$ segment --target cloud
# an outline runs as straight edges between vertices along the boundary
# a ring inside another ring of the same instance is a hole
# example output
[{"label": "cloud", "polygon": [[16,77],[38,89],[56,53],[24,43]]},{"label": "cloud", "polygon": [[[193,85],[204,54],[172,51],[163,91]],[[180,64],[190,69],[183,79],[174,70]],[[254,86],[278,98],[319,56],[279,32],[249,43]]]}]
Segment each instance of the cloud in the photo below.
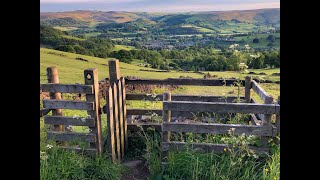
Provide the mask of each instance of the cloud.
[{"label": "cloud", "polygon": [[121,3],[134,2],[143,1],[141,0],[40,0],[40,3],[56,3],[54,4],[63,3]]}]

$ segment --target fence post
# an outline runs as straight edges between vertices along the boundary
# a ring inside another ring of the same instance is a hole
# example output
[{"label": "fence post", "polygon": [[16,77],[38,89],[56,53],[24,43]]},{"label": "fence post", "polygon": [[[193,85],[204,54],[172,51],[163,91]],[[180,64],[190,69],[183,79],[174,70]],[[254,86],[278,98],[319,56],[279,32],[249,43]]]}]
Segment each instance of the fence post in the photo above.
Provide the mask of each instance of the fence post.
[{"label": "fence post", "polygon": [[250,103],[251,99],[251,95],[252,81],[252,77],[250,76],[246,76],[245,79],[245,103]]},{"label": "fence post", "polygon": [[108,91],[106,95],[107,109],[107,121],[108,133],[107,144],[109,148],[109,150],[111,154],[111,157],[114,164],[116,159],[115,149],[115,145],[114,128],[114,120],[113,107],[114,109],[113,102],[113,97],[112,90],[111,86],[109,86]]},{"label": "fence post", "polygon": [[[277,128],[277,136],[281,135],[280,134],[280,115],[276,115],[276,123],[275,124]],[[280,140],[276,137],[275,138],[275,142],[276,144],[280,144]],[[277,103],[278,104],[280,105],[280,96],[278,96]]]},{"label": "fence post", "polygon": [[[162,128],[164,123],[170,123],[171,115],[171,110],[163,110],[162,117],[163,117],[162,124]],[[166,132],[162,131],[162,142],[170,142],[170,132]],[[163,102],[166,101],[171,101],[171,93],[169,92],[165,92],[163,95]],[[162,160],[165,156],[166,158],[168,154],[167,150],[166,152],[162,152]]]},{"label": "fence post", "polygon": [[94,143],[90,143],[90,147],[98,149],[97,150],[98,154],[102,154],[102,142],[101,123],[101,116],[99,116],[99,110],[100,106],[99,101],[99,88],[98,75],[98,71],[95,67],[94,69],[88,69],[84,70],[84,76],[85,84],[88,85],[92,85],[93,87],[93,94],[86,94],[86,101],[94,102],[94,110],[90,110],[86,113],[92,117],[90,118],[94,118],[95,122],[95,126],[93,127],[89,127],[92,133],[96,134],[96,142]]},{"label": "fence post", "polygon": [[122,101],[123,107],[122,105],[123,111],[123,115],[124,127],[124,131],[125,147],[125,152],[126,152],[128,147],[128,143],[127,126],[127,121],[126,104],[126,94],[125,83],[125,79],[122,77],[120,77],[122,92]]},{"label": "fence post", "polygon": [[[264,114],[263,117],[262,122],[262,126],[271,126],[271,124],[272,114]],[[273,97],[269,95],[270,96],[267,96],[264,102],[264,104],[273,104],[274,100],[274,98]],[[262,143],[263,145],[267,145],[268,141],[268,138],[270,137],[261,137]]]},{"label": "fence post", "polygon": [[[57,67],[53,66],[46,68],[47,72],[47,77],[48,83],[60,84],[59,83],[59,78],[58,71]],[[54,99],[61,100],[62,98],[61,93],[55,92],[57,93],[54,93],[50,92],[49,95],[50,95],[50,99]],[[52,116],[63,116],[63,114],[62,109],[52,109]],[[64,131],[65,129],[64,125],[54,125],[54,130],[57,131]],[[66,145],[66,142],[62,141],[55,141],[60,145]]]}]

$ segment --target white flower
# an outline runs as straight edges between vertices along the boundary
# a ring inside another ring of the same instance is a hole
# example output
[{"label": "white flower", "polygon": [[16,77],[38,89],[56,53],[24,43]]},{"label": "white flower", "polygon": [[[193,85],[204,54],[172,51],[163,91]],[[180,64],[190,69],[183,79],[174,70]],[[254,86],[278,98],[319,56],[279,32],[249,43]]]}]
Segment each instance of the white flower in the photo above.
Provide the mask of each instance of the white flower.
[{"label": "white flower", "polygon": [[73,119],[77,119],[80,118],[76,113],[73,117]]},{"label": "white flower", "polygon": [[46,146],[48,149],[51,149],[53,146],[49,144]]}]

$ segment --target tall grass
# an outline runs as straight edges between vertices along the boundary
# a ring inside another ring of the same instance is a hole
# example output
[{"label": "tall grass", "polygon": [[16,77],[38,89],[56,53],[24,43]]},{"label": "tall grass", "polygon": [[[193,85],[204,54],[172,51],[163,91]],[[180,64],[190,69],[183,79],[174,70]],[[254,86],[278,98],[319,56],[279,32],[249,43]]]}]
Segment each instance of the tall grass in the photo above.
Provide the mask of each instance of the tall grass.
[{"label": "tall grass", "polygon": [[81,154],[70,151],[63,150],[55,147],[40,151],[40,179],[44,180],[53,179],[100,179],[120,179],[121,175],[124,170],[120,164],[113,164],[109,158],[104,156],[93,157],[89,157]]},{"label": "tall grass", "polygon": [[[178,151],[169,151],[166,166],[161,166],[161,137],[160,133],[153,131],[155,130],[150,128],[146,131],[141,130],[146,144],[145,154],[144,156],[147,161],[150,173],[150,179],[164,179],[169,180],[180,179],[205,180],[209,179],[220,180],[238,179],[242,180],[253,179],[266,179],[274,180],[280,178],[280,150],[278,146],[275,146],[275,152],[274,152],[266,158],[261,156],[248,148],[249,144],[255,143],[257,137],[251,136],[243,136],[245,135],[236,136],[230,131],[229,137],[222,137],[222,140],[229,144],[234,145],[230,148],[226,148],[224,153],[199,153],[186,146],[184,150]],[[198,136],[196,136],[188,139],[192,141]],[[193,136],[192,134],[187,136]]]}]

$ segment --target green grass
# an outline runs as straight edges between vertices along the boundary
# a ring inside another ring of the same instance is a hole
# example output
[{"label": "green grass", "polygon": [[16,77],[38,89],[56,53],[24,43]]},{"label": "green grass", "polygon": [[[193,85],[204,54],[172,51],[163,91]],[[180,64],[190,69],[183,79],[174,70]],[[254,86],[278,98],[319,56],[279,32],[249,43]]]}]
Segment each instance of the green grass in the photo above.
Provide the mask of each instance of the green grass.
[{"label": "green grass", "polygon": [[101,34],[100,32],[91,32],[90,33],[86,33],[82,34],[89,38],[90,37],[95,37]]},{"label": "green grass", "polygon": [[54,26],[53,28],[63,31],[70,31],[79,29],[80,28],[74,27],[64,27],[58,26]]},{"label": "green grass", "polygon": [[211,33],[215,31],[212,30],[207,28],[201,27],[195,25],[187,24],[188,25],[183,25],[180,27],[189,28],[195,28],[200,32],[207,33]]},{"label": "green grass", "polygon": [[61,36],[68,39],[71,39],[80,41],[84,41],[85,39],[77,37],[66,35]]},{"label": "green grass", "polygon": [[[50,66],[54,66],[58,67],[60,83],[84,83],[83,74],[84,69],[93,68],[98,68],[99,80],[101,80],[109,76],[108,60],[113,58],[107,58],[105,59],[88,56],[81,55],[54,50],[44,48],[40,48],[40,83],[47,83],[46,72],[46,68]],[[155,70],[151,68],[141,67],[131,64],[124,63],[120,62],[120,71],[122,76],[136,76],[142,78],[162,79],[171,78],[178,78],[181,76],[188,76],[194,78],[203,78],[204,74],[172,71],[168,72],[154,72],[140,71],[140,69],[147,70]],[[200,94],[215,95],[223,95],[224,92],[227,95],[236,88],[230,87],[223,87],[215,86],[211,87],[191,86],[182,86],[172,93],[187,94],[195,94],[202,95]],[[275,81],[281,80],[279,76],[271,76],[271,74],[276,72],[280,72],[280,68],[276,69],[253,70],[251,71],[258,72],[265,72],[267,75],[263,78]],[[276,97],[279,95],[280,85],[271,83],[273,84],[260,84],[268,92]],[[212,75],[216,75],[225,79],[235,77],[236,79],[240,75],[236,72],[230,71],[218,72],[208,72]],[[77,57],[81,57],[88,60],[88,62],[80,61],[74,59]],[[254,77],[264,77],[259,75],[251,75]],[[247,74],[241,74],[243,79]],[[139,63],[138,59],[136,63]],[[230,95],[235,95],[231,93]]]},{"label": "green grass", "polygon": [[135,49],[135,47],[131,46],[119,45],[115,45],[114,51],[115,50],[116,51],[123,50],[127,50],[127,51]]},{"label": "green grass", "polygon": [[[197,153],[187,149],[179,152],[170,151],[168,162],[168,166],[162,170],[160,160],[160,134],[155,133],[145,141],[145,150],[130,149],[129,156],[135,157],[142,154],[147,161],[150,172],[150,179],[255,179],[273,179],[275,176],[278,180],[280,175],[279,167],[280,153],[277,151],[267,158],[262,161],[258,161],[250,157],[241,157],[241,160],[237,157],[225,154],[205,154]],[[108,157],[100,157],[92,159],[80,154],[53,149],[47,149],[46,145],[55,143],[46,140],[46,133],[48,126],[44,125],[43,118],[40,118],[40,150],[49,158],[40,161],[40,169],[41,179],[120,179],[121,175],[124,171],[123,167],[118,164],[112,164]],[[46,68],[50,66],[57,66],[59,73],[60,83],[83,83],[83,70],[89,68],[98,68],[99,76],[99,80],[109,76],[107,62],[110,58],[105,59],[75,54],[58,51],[44,48],[40,48],[40,79],[41,83],[46,83]],[[134,64],[142,62],[136,59],[133,65],[120,62],[120,71],[122,76],[137,76],[141,78],[163,79],[168,78],[177,78],[180,76],[189,76],[195,78],[202,78],[203,74],[191,72],[190,73],[173,71],[169,72],[152,72],[140,71],[140,69],[149,70],[153,70],[152,68],[140,67]],[[181,86],[171,92],[175,94],[214,95],[237,96],[237,87],[214,86],[212,87],[189,86]],[[196,142],[221,143],[232,140],[225,136],[210,135],[205,137],[201,135],[193,134],[189,134],[187,140]],[[162,103],[157,101],[153,102],[145,101],[127,101],[127,108],[162,109]],[[280,93],[280,84],[268,83],[270,84],[260,84],[267,92],[276,98]],[[257,73],[264,72],[267,74],[265,78],[276,80],[280,78],[277,76],[269,76],[273,73],[280,72],[280,69],[263,69],[259,70],[249,70]],[[239,77],[237,72],[228,71],[226,72],[208,72],[211,74],[217,75],[224,78]],[[83,117],[87,114],[85,111],[72,110],[64,110],[64,116],[71,116],[77,115]],[[106,136],[106,116],[102,115],[102,133],[104,140]],[[165,88],[155,88],[151,92],[159,94],[169,90]],[[75,132],[88,132],[88,128],[77,127],[73,127]],[[81,57],[88,60],[88,62],[75,60],[76,57]],[[243,86],[240,90],[240,96],[245,95]],[[64,93],[64,99],[71,99],[70,95]],[[105,104],[105,100],[101,100],[101,105]],[[253,97],[259,100],[255,93]],[[246,74],[240,76],[244,78]],[[135,146],[139,146],[136,141]],[[265,169],[269,169],[267,173]]]},{"label": "green grass", "polygon": [[[255,35],[247,36],[235,37],[235,40],[238,41],[244,40],[245,42],[245,44],[249,44],[252,48],[264,48],[268,47],[267,45],[271,42],[267,40],[267,37],[271,34],[257,34]],[[273,43],[273,47],[278,48],[280,48],[280,39],[276,39]],[[253,43],[253,39],[257,37],[259,39],[259,43]],[[280,37],[280,33],[271,33],[276,37]]]}]

